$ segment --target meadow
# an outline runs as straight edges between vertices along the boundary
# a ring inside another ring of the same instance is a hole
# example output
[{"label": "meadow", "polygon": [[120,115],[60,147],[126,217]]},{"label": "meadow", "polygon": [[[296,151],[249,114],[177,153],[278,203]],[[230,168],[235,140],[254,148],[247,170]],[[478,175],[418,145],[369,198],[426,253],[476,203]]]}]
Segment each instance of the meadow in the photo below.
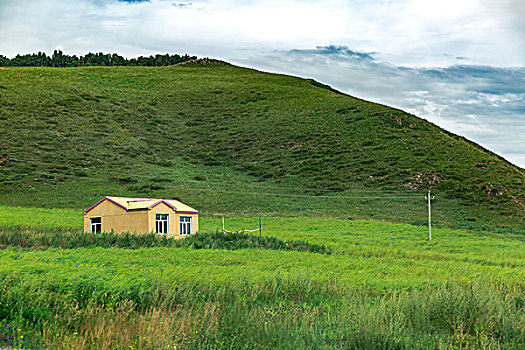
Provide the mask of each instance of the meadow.
[{"label": "meadow", "polygon": [[[54,348],[247,348],[293,348],[490,349],[519,349],[525,345],[525,242],[523,235],[503,234],[435,228],[433,241],[428,243],[425,227],[376,221],[329,218],[299,218],[263,217],[263,235],[284,242],[292,241],[331,248],[322,252],[283,250],[262,246],[207,249],[191,246],[135,246],[131,249],[98,246],[62,249],[52,246],[24,247],[19,244],[6,244],[1,252],[0,317],[17,331],[18,345],[30,348],[42,343]],[[32,227],[33,209],[0,206],[0,239],[17,235],[28,240],[39,235],[73,235],[81,233],[82,217],[78,211],[58,209],[39,209]],[[258,218],[234,217],[225,219],[227,228],[240,229],[258,225]],[[199,223],[204,236],[222,226],[221,217],[202,217]]]}]

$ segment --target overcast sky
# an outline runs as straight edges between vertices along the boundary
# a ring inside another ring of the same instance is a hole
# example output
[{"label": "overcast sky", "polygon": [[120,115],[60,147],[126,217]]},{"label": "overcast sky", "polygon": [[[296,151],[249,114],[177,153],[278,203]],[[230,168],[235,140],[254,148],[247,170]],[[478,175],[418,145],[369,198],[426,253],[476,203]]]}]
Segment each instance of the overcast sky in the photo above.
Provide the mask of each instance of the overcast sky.
[{"label": "overcast sky", "polygon": [[464,136],[501,155],[515,164],[525,167],[525,0],[405,0],[303,1],[199,0],[179,1],[161,0],[139,1],[99,0],[0,0],[0,54],[10,57],[19,54],[60,49],[69,54],[84,54],[90,51],[116,52],[128,57],[161,53],[180,53],[219,58],[237,64],[268,71],[285,73],[313,78],[354,96],[397,107],[417,115],[453,132]]}]

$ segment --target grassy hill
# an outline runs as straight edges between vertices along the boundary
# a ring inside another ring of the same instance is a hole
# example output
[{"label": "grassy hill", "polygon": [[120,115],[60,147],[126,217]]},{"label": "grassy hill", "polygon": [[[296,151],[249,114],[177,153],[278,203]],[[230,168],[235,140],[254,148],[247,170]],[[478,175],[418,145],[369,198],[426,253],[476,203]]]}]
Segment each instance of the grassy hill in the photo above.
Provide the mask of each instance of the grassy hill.
[{"label": "grassy hill", "polygon": [[301,216],[326,215],[355,218],[371,218],[422,225],[426,223],[426,190],[431,189],[436,196],[434,203],[434,222],[441,226],[523,232],[525,227],[525,172],[476,144],[405,112],[347,96],[315,81],[255,71],[213,61],[158,68],[137,67],[85,68],[0,68],[0,205],[85,208],[104,195],[140,196],[177,198],[199,209],[206,215],[256,215]]}]

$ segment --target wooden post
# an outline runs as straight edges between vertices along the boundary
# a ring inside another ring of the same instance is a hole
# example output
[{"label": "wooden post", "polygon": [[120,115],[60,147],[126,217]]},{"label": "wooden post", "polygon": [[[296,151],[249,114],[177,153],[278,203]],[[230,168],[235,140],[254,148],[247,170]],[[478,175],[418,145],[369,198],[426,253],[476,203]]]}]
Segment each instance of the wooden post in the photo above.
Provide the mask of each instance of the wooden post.
[{"label": "wooden post", "polygon": [[262,225],[261,216],[259,216],[259,226],[260,236],[262,236]]},{"label": "wooden post", "polygon": [[429,189],[428,192],[428,226],[429,232],[428,241],[431,241],[431,193]]},{"label": "wooden post", "polygon": [[225,221],[223,216],[222,218],[222,227],[223,233],[225,230]]}]

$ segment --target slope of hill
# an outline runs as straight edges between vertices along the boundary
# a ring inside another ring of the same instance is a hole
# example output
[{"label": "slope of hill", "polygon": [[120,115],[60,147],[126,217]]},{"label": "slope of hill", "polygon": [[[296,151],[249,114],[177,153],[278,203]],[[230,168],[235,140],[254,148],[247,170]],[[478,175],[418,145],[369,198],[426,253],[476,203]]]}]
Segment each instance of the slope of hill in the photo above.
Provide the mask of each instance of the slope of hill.
[{"label": "slope of hill", "polygon": [[405,112],[347,96],[314,81],[250,70],[224,64],[196,64],[157,68],[136,67],[86,68],[0,68],[0,203],[8,205],[84,208],[105,194],[178,198],[208,214],[265,215],[333,215],[357,218],[372,218],[417,224],[426,223],[426,190],[435,192],[434,215],[437,225],[480,229],[525,231],[525,175],[523,170],[475,144]]}]

